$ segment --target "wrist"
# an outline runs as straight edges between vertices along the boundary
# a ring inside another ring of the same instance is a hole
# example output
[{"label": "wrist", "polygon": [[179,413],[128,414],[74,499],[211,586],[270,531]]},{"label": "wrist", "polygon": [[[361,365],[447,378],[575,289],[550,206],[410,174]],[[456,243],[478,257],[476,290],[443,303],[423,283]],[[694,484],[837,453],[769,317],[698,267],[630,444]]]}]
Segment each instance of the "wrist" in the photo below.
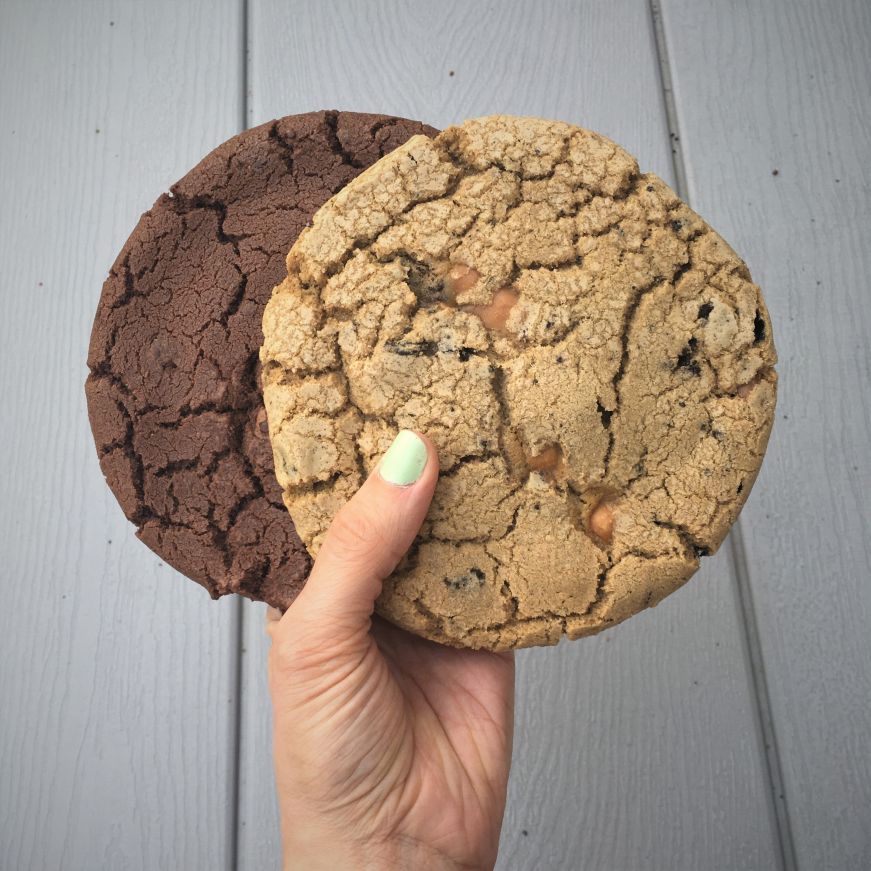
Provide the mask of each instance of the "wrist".
[{"label": "wrist", "polygon": [[310,843],[303,848],[295,844],[287,845],[284,852],[283,871],[337,871],[341,869],[354,869],[359,871],[417,871],[424,868],[428,871],[484,871],[484,867],[459,863],[428,846],[411,839],[399,837],[383,841],[343,842],[327,839],[315,850]]}]

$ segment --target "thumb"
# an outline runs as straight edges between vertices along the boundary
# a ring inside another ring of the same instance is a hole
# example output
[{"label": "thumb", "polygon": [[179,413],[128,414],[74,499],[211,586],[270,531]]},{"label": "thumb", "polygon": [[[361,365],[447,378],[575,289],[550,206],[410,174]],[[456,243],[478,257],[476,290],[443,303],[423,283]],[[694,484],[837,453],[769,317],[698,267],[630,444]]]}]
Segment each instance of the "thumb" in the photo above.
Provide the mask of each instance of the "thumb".
[{"label": "thumb", "polygon": [[280,621],[271,625],[274,637],[303,630],[309,643],[322,637],[325,644],[362,639],[368,632],[375,601],[381,591],[382,582],[395,568],[414,540],[431,502],[438,474],[438,462],[435,448],[427,438],[409,430],[402,430],[396,437],[376,468],[358,491],[336,515],[324,539],[305,587]]}]

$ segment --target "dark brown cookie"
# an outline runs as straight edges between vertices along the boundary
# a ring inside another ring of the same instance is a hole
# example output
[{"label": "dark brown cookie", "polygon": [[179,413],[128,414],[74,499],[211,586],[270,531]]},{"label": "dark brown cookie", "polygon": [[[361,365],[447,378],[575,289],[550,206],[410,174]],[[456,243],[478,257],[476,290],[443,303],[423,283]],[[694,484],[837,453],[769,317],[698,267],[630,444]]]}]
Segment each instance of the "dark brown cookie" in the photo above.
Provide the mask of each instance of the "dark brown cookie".
[{"label": "dark brown cookie", "polygon": [[261,316],[274,286],[286,276],[285,257],[300,231],[324,202],[361,171],[415,134],[437,132],[417,122],[386,116],[341,112],[318,112],[282,118],[241,133],[214,150],[145,212],[118,256],[103,287],[91,337],[86,388],[90,420],[103,472],[126,515],[138,528],[138,536],[169,564],[204,586],[214,598],[234,591],[285,609],[307,577],[310,560],[285,509],[277,483],[259,387],[258,351],[262,341]]}]

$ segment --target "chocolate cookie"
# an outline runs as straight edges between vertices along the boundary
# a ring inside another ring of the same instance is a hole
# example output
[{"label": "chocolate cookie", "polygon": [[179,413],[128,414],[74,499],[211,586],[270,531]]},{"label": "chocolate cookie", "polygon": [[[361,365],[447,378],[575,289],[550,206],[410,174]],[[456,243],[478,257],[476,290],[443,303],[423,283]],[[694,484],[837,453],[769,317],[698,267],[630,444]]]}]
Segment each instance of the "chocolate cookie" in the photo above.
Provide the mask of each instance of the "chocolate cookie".
[{"label": "chocolate cookie", "polygon": [[392,117],[344,112],[317,112],[283,118],[241,133],[214,150],[144,214],[118,256],[103,287],[90,343],[86,389],[90,419],[104,475],[128,518],[138,527],[138,536],[170,564],[204,586],[214,598],[233,591],[285,608],[306,578],[311,563],[284,508],[275,479],[258,384],[262,312],[274,285],[284,277],[286,252],[318,207],[363,169],[415,134],[436,132],[420,123]]},{"label": "chocolate cookie", "polygon": [[264,314],[263,385],[277,475],[301,538],[315,554],[332,517],[371,469],[400,427],[424,431],[438,446],[442,473],[427,521],[408,558],[385,584],[377,610],[402,627],[447,644],[496,649],[551,643],[597,632],[657,602],[685,582],[705,555],[716,551],[746,498],[758,471],[772,424],[775,399],[775,354],[766,306],[740,257],[655,175],[639,173],[636,161],[613,142],[585,130],[558,122],[500,116],[465,122],[433,138],[415,137],[361,175],[323,206],[289,252],[287,277],[276,290]]}]

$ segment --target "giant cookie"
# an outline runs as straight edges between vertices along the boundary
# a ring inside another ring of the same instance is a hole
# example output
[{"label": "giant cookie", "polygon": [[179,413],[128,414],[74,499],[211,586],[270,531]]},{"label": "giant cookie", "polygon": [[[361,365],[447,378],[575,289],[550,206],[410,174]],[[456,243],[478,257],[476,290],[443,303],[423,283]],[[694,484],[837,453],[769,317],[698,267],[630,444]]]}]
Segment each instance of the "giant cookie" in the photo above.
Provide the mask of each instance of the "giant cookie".
[{"label": "giant cookie", "polygon": [[446,644],[497,649],[543,644],[594,633],[658,602],[681,585],[721,543],[756,478],[772,425],[776,382],[770,321],[759,290],[735,251],[654,174],[640,172],[634,158],[604,137],[563,122],[498,116],[465,122],[432,139],[417,135],[351,182],[321,208],[289,252],[287,274],[264,311],[263,385],[278,482],[302,540],[314,555],[334,514],[355,490],[401,427],[429,434],[439,449],[441,475],[427,520],[408,557],[385,583],[377,610],[400,626]]},{"label": "giant cookie", "polygon": [[272,288],[283,277],[286,252],[318,207],[370,164],[415,134],[435,132],[416,122],[391,117],[343,112],[314,112],[273,121],[235,136],[208,155],[144,214],[119,254],[104,285],[94,323],[88,359],[90,369],[86,389],[91,423],[103,473],[128,518],[137,526],[140,538],[170,564],[204,586],[214,598],[234,591],[285,609],[304,581],[311,562],[283,506],[274,476],[258,382],[257,352],[261,342],[261,315]]}]

